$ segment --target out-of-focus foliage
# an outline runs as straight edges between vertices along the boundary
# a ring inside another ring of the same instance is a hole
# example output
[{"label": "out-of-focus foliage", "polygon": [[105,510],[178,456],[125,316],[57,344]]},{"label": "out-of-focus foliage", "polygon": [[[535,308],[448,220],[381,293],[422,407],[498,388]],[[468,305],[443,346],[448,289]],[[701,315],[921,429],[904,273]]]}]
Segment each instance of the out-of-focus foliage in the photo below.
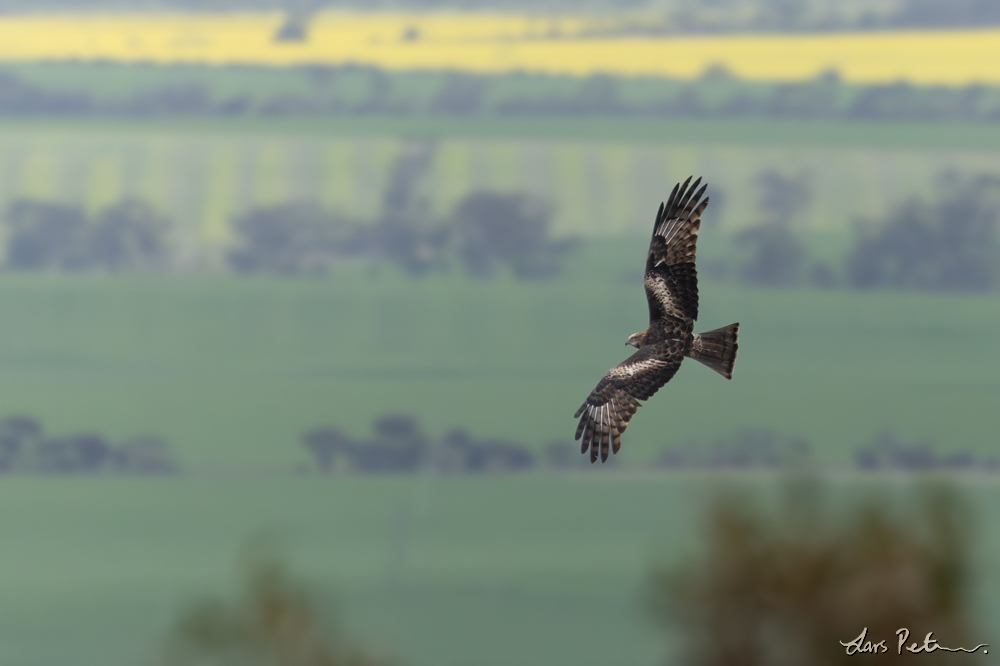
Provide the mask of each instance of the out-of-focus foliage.
[{"label": "out-of-focus foliage", "polygon": [[[144,0],[143,9],[214,11],[285,11],[288,18],[302,23],[318,10],[327,9],[440,11],[479,9],[528,13],[549,12],[607,15],[609,11],[617,12],[618,21],[602,23],[602,32],[617,35],[699,32],[798,31],[870,29],[874,27],[907,27],[980,26],[1000,23],[995,4],[988,0],[954,0],[946,5],[934,0],[693,0],[682,2],[671,0],[486,0],[478,2],[463,0]],[[38,9],[85,10],[135,10],[135,0],[0,0],[0,9],[14,13]],[[560,30],[573,26],[559,25]]]},{"label": "out-of-focus foliage", "polygon": [[945,4],[932,0],[892,0],[852,2],[835,2],[800,0],[704,0],[700,2],[685,2],[673,4],[667,11],[670,26],[676,31],[693,32],[813,31],[866,30],[881,28],[937,28],[960,26],[976,27],[1000,23],[1000,13],[990,0],[958,0]]},{"label": "out-of-focus foliage", "polygon": [[[433,156],[432,144],[418,144],[414,150],[401,152],[385,187],[382,211],[374,221],[364,223],[331,212],[315,203],[295,202],[248,210],[233,221],[234,236],[224,256],[234,272],[319,276],[339,262],[366,261],[374,267],[392,265],[413,276],[461,268],[466,275],[487,278],[506,271],[518,279],[546,279],[556,276],[580,242],[574,237],[554,238],[552,231],[553,207],[548,201],[527,193],[474,191],[461,198],[446,217],[433,215],[420,185]],[[845,275],[848,285],[858,289],[885,288],[952,291],[988,291],[1000,286],[1000,240],[997,236],[997,220],[1000,213],[1000,179],[990,174],[966,175],[950,172],[939,177],[937,201],[910,200],[896,205],[882,222],[856,223],[854,245],[837,265],[811,258],[811,249],[793,230],[814,196],[808,175],[763,170],[755,177],[760,222],[735,234],[736,252],[732,257],[718,256],[704,262],[702,273],[758,285],[834,287]],[[126,199],[89,218],[82,208],[53,202],[18,200],[6,212],[6,269],[13,270],[148,272],[187,267],[197,270],[212,261],[185,262],[187,248],[172,244],[173,224],[146,203]]]},{"label": "out-of-focus foliage", "polygon": [[925,439],[907,441],[889,430],[877,434],[869,443],[860,448],[855,455],[855,463],[858,468],[868,471],[888,471],[925,472],[937,470],[947,470],[955,472],[983,471],[994,472],[1000,470],[1000,460],[994,457],[982,457],[966,450],[939,453],[931,440]]},{"label": "out-of-focus foliage", "polygon": [[323,472],[333,472],[343,464],[351,471],[363,473],[410,473],[425,469],[447,473],[513,472],[531,469],[536,463],[536,458],[529,448],[512,442],[476,438],[463,429],[453,429],[440,438],[432,438],[422,431],[415,417],[404,414],[393,414],[380,417],[373,423],[374,438],[367,440],[356,440],[335,427],[323,427],[305,433],[302,439],[317,465]]},{"label": "out-of-focus foliage", "polygon": [[966,176],[950,173],[940,177],[937,200],[930,202],[913,199],[898,206],[872,231],[861,228],[847,261],[850,285],[860,289],[883,287],[906,289],[954,291],[984,291],[1000,287],[1000,240],[997,229],[1000,212],[1000,178],[988,175]]},{"label": "out-of-focus foliage", "polygon": [[[416,417],[400,413],[378,417],[372,424],[373,437],[366,439],[352,437],[341,428],[333,425],[316,428],[303,434],[301,440],[319,470],[325,473],[404,474],[432,471],[442,473],[522,472],[540,468],[558,472],[592,468],[577,444],[570,441],[549,441],[538,454],[532,442],[518,442],[476,437],[463,428],[453,428],[439,437],[430,436],[420,426]],[[796,469],[817,462],[817,453],[808,438],[767,428],[742,427],[717,437],[688,439],[663,447],[650,464],[652,468],[674,471],[720,471]],[[865,472],[917,472],[948,471],[956,473],[995,473],[1000,471],[1000,460],[963,450],[942,450],[941,444],[930,439],[908,440],[890,431],[881,431],[857,447],[847,468]],[[611,457],[605,466],[615,466],[619,458]]]},{"label": "out-of-focus foliage", "polygon": [[6,267],[15,270],[58,270],[71,271],[104,270],[113,272],[162,270],[169,263],[171,223],[146,204],[130,199],[107,207],[92,220],[79,208],[55,203],[21,200],[11,204],[6,215]]},{"label": "out-of-focus foliage", "polygon": [[481,277],[490,277],[502,266],[507,266],[516,277],[530,279],[551,277],[559,272],[562,260],[577,243],[572,239],[554,240],[550,238],[551,207],[537,198],[518,194],[485,193],[471,193],[456,206],[453,216],[460,254],[466,273]]},{"label": "out-of-focus foliage", "polygon": [[431,113],[462,116],[479,114],[484,111],[484,102],[491,83],[489,78],[462,73],[449,73],[436,93],[430,101],[428,109]]},{"label": "out-of-focus foliage", "polygon": [[345,221],[314,204],[304,203],[289,203],[251,210],[236,219],[233,226],[236,234],[236,246],[227,254],[230,267],[241,273],[316,274],[325,272],[336,258],[345,254],[345,246],[352,230],[349,222]]},{"label": "out-of-focus foliage", "polygon": [[419,185],[432,164],[436,148],[433,142],[411,141],[406,143],[391,167],[388,181],[382,195],[383,211],[375,224],[360,228],[351,246],[356,253],[364,255],[375,261],[395,264],[411,275],[420,275],[435,270],[445,270],[450,250],[451,230],[448,223],[432,218],[427,200],[419,193]]},{"label": "out-of-focus foliage", "polygon": [[749,249],[750,256],[740,269],[740,278],[747,283],[771,286],[791,286],[802,280],[802,266],[806,257],[806,249],[791,231],[791,224],[796,215],[810,203],[812,194],[807,175],[785,176],[777,172],[768,170],[759,174],[756,179],[760,194],[758,207],[763,219],[757,226],[746,229],[736,236],[737,246]]},{"label": "out-of-focus foliage", "polygon": [[211,598],[198,602],[179,615],[168,639],[163,662],[166,666],[379,666],[386,664],[351,647],[322,615],[308,588],[289,574],[283,561],[260,545],[247,549],[242,562],[243,591],[235,601]]},{"label": "out-of-focus foliage", "polygon": [[[964,505],[954,493],[939,488],[922,493],[914,511],[893,511],[889,502],[872,502],[845,516],[834,515],[824,507],[813,479],[794,486],[777,512],[763,510],[748,498],[734,495],[718,498],[708,515],[702,554],[674,568],[657,570],[652,576],[650,606],[659,625],[680,637],[684,648],[684,663],[694,666],[755,666],[795,664],[851,664],[862,658],[902,664],[921,657],[938,664],[967,663],[971,656],[938,651],[934,656],[897,654],[897,628],[909,628],[911,642],[918,642],[930,631],[941,645],[972,647],[977,644],[968,599],[971,523]],[[872,644],[885,639],[887,650],[877,656],[850,654],[840,644],[855,640],[865,627]]]},{"label": "out-of-focus foliage", "polygon": [[337,260],[365,259],[375,266],[392,265],[411,275],[423,275],[432,271],[448,271],[456,255],[467,274],[479,277],[491,277],[501,268],[508,268],[518,279],[542,279],[554,276],[561,270],[562,259],[577,245],[574,239],[552,240],[549,235],[550,212],[543,202],[517,193],[471,193],[457,204],[452,220],[436,220],[419,207],[388,207],[374,224],[350,224],[314,205],[292,204],[253,210],[236,220],[237,247],[228,254],[229,264],[239,273],[306,274],[324,274]]},{"label": "out-of-focus foliage", "polygon": [[793,286],[807,284],[823,288],[835,287],[843,274],[848,285],[856,289],[886,288],[940,291],[987,291],[1000,287],[1000,239],[997,228],[1000,217],[1000,177],[986,173],[971,175],[952,171],[938,176],[936,187],[938,199],[930,202],[914,198],[895,205],[884,220],[856,222],[852,246],[836,269],[830,262],[810,260],[810,249],[793,230],[796,221],[811,201],[811,188],[805,173],[788,177],[768,169],[755,178],[760,197],[761,222],[738,233],[734,239],[738,248],[749,255],[733,271],[728,260],[705,261],[704,273],[722,277],[737,278],[746,283],[767,286]]},{"label": "out-of-focus foliage", "polygon": [[7,226],[6,241],[6,266],[14,270],[65,269],[75,265],[82,245],[81,238],[88,223],[82,210],[65,205],[30,201],[16,201],[9,207],[6,217]]},{"label": "out-of-focus foliage", "polygon": [[[373,266],[392,265],[411,275],[450,270],[457,263],[470,275],[488,278],[504,267],[519,279],[545,279],[560,272],[563,260],[576,245],[575,239],[551,239],[551,206],[537,198],[515,193],[474,192],[460,201],[450,219],[438,219],[428,213],[426,203],[414,198],[400,175],[390,180],[383,211],[375,222],[362,224],[326,210],[313,202],[293,202],[252,209],[234,218],[234,237],[224,256],[229,267],[239,274],[323,275],[339,261],[368,260]],[[182,268],[185,256],[168,242],[172,224],[143,202],[126,201],[110,206],[90,220],[81,208],[52,202],[16,201],[6,214],[6,268],[15,271],[79,271],[140,272]],[[200,270],[204,262],[196,261],[186,268]]]},{"label": "out-of-focus foliage", "polygon": [[147,436],[134,437],[115,446],[102,435],[91,433],[78,433],[63,435],[49,435],[38,420],[27,416],[11,416],[0,421],[0,473],[81,474],[172,474],[180,470],[167,443],[159,438]]},{"label": "out-of-focus foliage", "polygon": [[771,429],[745,428],[711,440],[696,439],[663,449],[654,464],[660,467],[672,469],[728,470],[760,468],[774,469],[802,464],[811,460],[811,445],[805,438],[781,433]]},{"label": "out-of-focus foliage", "polygon": [[156,67],[148,64],[17,63],[0,72],[0,115],[75,117],[247,116],[252,117],[318,116],[333,117],[383,115],[420,117],[431,115],[466,117],[584,116],[848,119],[852,120],[993,121],[1000,117],[1000,86],[976,81],[961,85],[916,85],[903,81],[864,83],[845,82],[838,70],[826,69],[801,80],[785,82],[744,79],[718,63],[691,80],[672,77],[623,77],[601,72],[578,76],[520,72],[489,74],[443,71],[402,72],[361,65],[303,65],[279,71],[258,66],[237,66],[213,69],[183,64]]},{"label": "out-of-focus foliage", "polygon": [[112,271],[135,271],[164,268],[168,260],[170,249],[168,240],[171,229],[171,222],[162,216],[150,206],[135,200],[127,200],[108,207],[101,212],[85,235],[81,260],[84,266],[102,267]]},{"label": "out-of-focus foliage", "polygon": [[509,268],[517,279],[537,279],[551,277],[560,271],[562,258],[574,247],[575,241],[550,239],[552,206],[537,198],[515,193],[472,192],[457,203],[450,219],[438,219],[430,213],[428,202],[418,189],[434,157],[434,142],[409,141],[394,162],[382,198],[382,212],[374,223],[351,225],[314,205],[292,205],[252,211],[235,222],[240,247],[229,255],[231,265],[239,271],[296,274],[323,273],[335,260],[353,257],[366,259],[374,265],[391,264],[411,275],[447,271],[456,254],[468,275],[490,277],[501,267]]},{"label": "out-of-focus foliage", "polygon": [[945,4],[932,0],[906,0],[900,3],[899,9],[884,20],[884,24],[901,27],[941,28],[951,26],[972,26],[995,25],[1000,23],[1000,6],[990,0],[953,0]]}]

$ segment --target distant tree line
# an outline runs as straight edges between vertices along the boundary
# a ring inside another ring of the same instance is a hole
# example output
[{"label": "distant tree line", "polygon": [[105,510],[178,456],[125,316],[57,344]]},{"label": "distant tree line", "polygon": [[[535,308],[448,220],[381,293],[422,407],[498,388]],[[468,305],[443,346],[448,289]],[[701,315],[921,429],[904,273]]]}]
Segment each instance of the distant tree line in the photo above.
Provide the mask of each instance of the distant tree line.
[{"label": "distant tree line", "polygon": [[888,30],[913,28],[932,29],[971,27],[977,28],[1000,24],[1000,10],[992,0],[953,0],[945,4],[935,0],[901,0],[897,2],[869,3],[859,6],[841,2],[786,0],[714,0],[710,2],[678,4],[665,12],[663,21],[658,24],[639,24],[601,31],[596,34],[621,34],[668,35],[700,33],[777,33]]},{"label": "distant tree line", "polygon": [[[555,91],[545,95],[515,96],[499,100],[491,107],[481,106],[478,112],[504,116],[582,116],[591,115],[645,117],[742,118],[783,118],[861,120],[1000,121],[1000,91],[979,85],[960,87],[934,86],[916,86],[903,82],[862,86],[843,84],[835,71],[829,71],[811,80],[778,84],[743,83],[718,66],[707,70],[699,81],[663,83],[661,92],[647,91],[643,99],[627,92],[627,84],[617,77],[594,75],[580,80],[574,92],[562,93]],[[466,116],[470,111],[457,108],[441,108],[440,112]]]},{"label": "distant tree line", "polygon": [[[817,462],[811,442],[800,436],[784,434],[774,430],[747,428],[711,439],[696,439],[663,449],[654,462],[654,467],[673,470],[728,470],[808,468]],[[927,439],[908,441],[887,429],[856,449],[853,458],[853,468],[866,472],[928,472],[935,471],[1000,473],[1000,458],[977,455],[967,450],[940,452],[934,442]]]},{"label": "distant tree line", "polygon": [[[410,142],[393,165],[382,199],[382,210],[374,221],[353,220],[310,202],[293,202],[252,209],[236,216],[232,225],[235,237],[224,258],[229,269],[242,274],[316,275],[326,273],[336,262],[365,261],[375,268],[390,264],[411,275],[450,271],[457,265],[468,275],[486,279],[504,271],[519,279],[545,279],[557,275],[577,242],[575,238],[552,238],[552,205],[547,201],[525,193],[478,191],[465,195],[445,217],[433,216],[418,186],[433,157],[435,146],[430,142]],[[42,201],[18,200],[10,204],[4,217],[5,267],[10,270],[138,272],[167,270],[181,264],[181,254],[172,242],[173,223],[149,205],[137,200],[124,200],[89,216],[81,206]]]},{"label": "distant tree line", "polygon": [[27,416],[11,416],[0,421],[0,473],[75,474],[121,474],[160,475],[177,473],[179,468],[168,445],[163,440],[153,437],[138,437],[114,445],[101,435],[89,433],[51,435],[45,432],[38,420]]},{"label": "distant tree line", "polygon": [[1000,289],[1000,177],[988,174],[966,175],[950,172],[937,177],[935,200],[913,198],[893,206],[885,219],[856,221],[853,240],[840,271],[826,261],[810,261],[808,249],[792,228],[792,220],[809,204],[812,194],[808,176],[800,174],[790,176],[767,170],[757,176],[760,222],[740,232],[735,238],[739,260],[729,263],[706,264],[704,272],[764,286],[788,286],[811,285],[827,288],[841,285],[856,289],[884,288],[938,291],[986,291]]},{"label": "distant tree line", "polygon": [[25,200],[10,204],[5,216],[5,267],[11,270],[42,270],[77,271],[100,270],[117,272],[153,271],[163,269],[168,263],[171,249],[169,242],[170,222],[148,205],[138,201],[127,200],[108,207],[91,218],[80,207],[57,203]]},{"label": "distant tree line", "polygon": [[[585,11],[644,11],[644,21],[593,31],[593,35],[649,35],[733,32],[824,32],[828,31],[905,28],[980,27],[1000,24],[1000,12],[993,0],[952,0],[945,4],[937,0],[902,0],[859,5],[831,0],[714,0],[707,2],[666,5],[648,0],[591,0],[585,4]],[[312,13],[324,9],[353,8],[363,10],[401,8],[413,10],[465,10],[485,5],[469,0],[147,0],[144,8],[183,11],[284,11],[289,18],[274,36],[276,40],[299,40],[307,37],[304,23]],[[134,9],[134,0],[0,0],[0,10],[12,13],[53,9],[79,11]],[[554,11],[572,13],[581,11],[580,3],[573,0],[491,0],[488,5],[492,11]],[[663,17],[660,23],[649,23],[650,9]]]},{"label": "distant tree line", "polygon": [[747,428],[711,440],[703,439],[690,440],[679,445],[664,448],[654,462],[654,466],[666,469],[701,469],[705,470],[746,469],[777,469],[812,461],[811,444],[804,438],[786,435],[770,429],[759,429]]},{"label": "distant tree line", "polygon": [[[368,262],[372,267],[394,266],[413,276],[459,268],[469,275],[485,279],[506,272],[518,279],[544,279],[557,275],[577,240],[551,238],[551,206],[542,200],[520,193],[473,192],[461,200],[446,219],[435,219],[419,209],[405,207],[388,208],[374,223],[351,220],[311,203],[291,203],[252,209],[233,219],[234,241],[225,255],[225,265],[238,274],[321,275],[338,262]],[[14,271],[104,272],[123,273],[168,271],[181,263],[177,248],[171,241],[173,223],[148,205],[137,201],[123,201],[89,217],[81,207],[57,203],[21,200],[10,204],[5,216],[5,268]]]},{"label": "distant tree line", "polygon": [[237,272],[295,275],[323,274],[340,261],[365,261],[374,267],[386,265],[394,266],[411,275],[449,272],[457,265],[468,275],[485,279],[505,271],[519,279],[543,279],[553,277],[561,271],[564,260],[577,245],[575,238],[553,239],[551,235],[551,207],[536,198],[520,193],[474,192],[463,198],[446,219],[437,219],[408,209],[390,210],[374,222],[362,223],[343,218],[314,204],[284,204],[250,211],[234,220],[235,244],[227,255],[228,265]]},{"label": "distant tree line", "polygon": [[[302,434],[302,442],[319,470],[326,473],[339,472],[370,474],[401,474],[423,472],[454,474],[523,472],[540,468],[556,472],[591,468],[591,464],[580,452],[579,444],[567,441],[552,441],[536,453],[529,445],[495,438],[480,438],[461,428],[453,428],[437,438],[427,434],[412,415],[397,413],[378,417],[373,421],[371,438],[354,438],[335,426],[323,426]],[[606,466],[616,467],[616,459],[611,458]]]},{"label": "distant tree line", "polygon": [[890,431],[883,431],[856,452],[855,459],[856,468],[866,471],[897,471],[918,472],[947,470],[948,471],[968,472],[977,471],[995,473],[1000,472],[1000,461],[995,457],[978,456],[968,451],[955,451],[947,453],[938,453],[930,440],[907,441]]},{"label": "distant tree line", "polygon": [[432,438],[422,431],[415,417],[401,414],[378,417],[373,424],[373,437],[365,440],[354,439],[335,427],[325,427],[306,432],[301,439],[321,471],[331,472],[341,468],[360,473],[411,473],[426,469],[447,473],[515,472],[530,469],[536,465],[536,456],[523,446],[501,440],[479,439],[460,429],[453,430],[439,438]]},{"label": "distant tree line", "polygon": [[[428,472],[447,474],[511,473],[542,469],[552,472],[594,469],[577,444],[569,441],[550,442],[537,451],[528,444],[475,436],[458,427],[436,438],[427,434],[412,415],[396,413],[375,418],[370,438],[354,438],[335,426],[320,427],[302,434],[302,442],[319,471],[326,473],[405,474]],[[654,469],[716,471],[808,469],[817,463],[812,444],[805,438],[762,428],[744,428],[713,438],[698,438],[662,447],[649,466]],[[1000,459],[980,457],[966,451],[939,453],[930,441],[907,442],[887,430],[856,449],[852,467],[865,472],[894,471],[916,472],[940,471],[1000,473]],[[605,466],[618,467],[618,459],[612,456]]]},{"label": "distant tree line", "polygon": [[553,208],[549,202],[524,193],[479,191],[468,194],[442,219],[434,215],[419,190],[419,183],[432,162],[436,148],[434,142],[416,141],[407,143],[392,166],[382,198],[382,209],[374,223],[352,221],[313,204],[294,203],[253,210],[235,219],[236,244],[227,256],[230,267],[242,273],[321,274],[339,260],[364,260],[373,266],[392,265],[411,275],[450,271],[456,261],[468,276],[487,278],[504,271],[519,279],[545,279],[560,273],[563,261],[578,243],[574,238],[554,239],[551,232]]},{"label": "distant tree line", "polygon": [[[374,269],[390,265],[412,276],[456,271],[478,278],[507,274],[524,281],[556,277],[580,240],[552,237],[552,204],[528,194],[480,191],[467,194],[444,216],[435,216],[419,194],[419,176],[427,170],[431,148],[421,143],[398,158],[383,196],[383,207],[375,221],[358,221],[303,201],[248,210],[233,220],[234,239],[222,258],[226,267],[239,274],[322,275],[339,263],[363,263]],[[800,286],[981,292],[1000,288],[1000,175],[945,173],[936,178],[935,199],[911,199],[893,206],[884,219],[856,221],[852,243],[843,258],[812,259],[809,247],[794,230],[794,222],[809,205],[814,193],[808,173],[786,174],[767,169],[756,176],[758,222],[737,233],[731,257],[704,261],[698,267],[703,274],[755,285],[778,287]],[[186,260],[175,242],[173,222],[142,201],[125,200],[89,216],[80,206],[20,199],[9,206],[4,217],[4,268],[15,271],[101,271],[115,273],[154,272],[177,269]]]},{"label": "distant tree line", "polygon": [[55,90],[10,71],[0,71],[0,116],[99,116],[128,117],[201,116],[243,116],[266,117],[298,116],[439,115],[468,117],[541,116],[589,116],[843,119],[854,120],[1000,121],[1000,87],[972,84],[965,86],[916,86],[903,82],[867,85],[845,84],[833,69],[807,81],[784,83],[759,83],[739,80],[720,66],[709,67],[700,79],[689,81],[650,78],[634,80],[602,74],[581,78],[524,74],[484,75],[461,73],[423,74],[418,95],[404,73],[390,73],[374,67],[354,65],[302,67],[306,79],[305,92],[276,92],[248,89],[223,96],[208,84],[197,80],[171,82],[114,98],[82,90]]},{"label": "distant tree line", "polygon": [[855,288],[865,289],[885,286],[904,289],[926,289],[956,291],[985,291],[1000,288],[1000,235],[997,230],[1000,213],[1000,177],[989,175],[962,177],[952,173],[941,176],[937,200],[930,202],[912,199],[897,206],[879,223],[859,226],[857,238],[847,258],[848,283]]}]

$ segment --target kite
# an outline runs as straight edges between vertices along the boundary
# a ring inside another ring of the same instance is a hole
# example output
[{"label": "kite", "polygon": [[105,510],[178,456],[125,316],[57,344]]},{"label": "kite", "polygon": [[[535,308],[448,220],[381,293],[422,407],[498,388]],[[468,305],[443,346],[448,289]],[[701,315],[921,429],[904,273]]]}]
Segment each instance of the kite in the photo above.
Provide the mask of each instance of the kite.
[{"label": "kite", "polygon": [[689,189],[690,177],[683,183],[675,186],[666,204],[661,204],[656,216],[645,268],[644,283],[649,309],[649,327],[644,331],[631,335],[625,343],[639,350],[605,375],[574,416],[580,419],[575,435],[575,440],[581,440],[581,454],[589,450],[592,464],[599,456],[604,463],[611,449],[617,455],[621,445],[621,436],[642,401],[648,399],[674,376],[686,356],[700,362],[731,380],[738,347],[738,323],[700,334],[693,334],[693,325],[698,315],[698,292],[695,262],[696,244],[702,215],[710,199],[701,199],[708,185],[699,188],[701,177]]}]

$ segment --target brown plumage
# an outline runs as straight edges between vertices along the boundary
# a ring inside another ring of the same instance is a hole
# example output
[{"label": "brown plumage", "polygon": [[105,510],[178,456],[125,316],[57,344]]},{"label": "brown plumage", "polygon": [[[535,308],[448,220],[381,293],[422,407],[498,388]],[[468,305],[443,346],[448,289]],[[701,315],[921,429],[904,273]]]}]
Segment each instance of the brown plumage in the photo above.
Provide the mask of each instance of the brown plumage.
[{"label": "brown plumage", "polygon": [[580,419],[574,438],[581,441],[581,453],[590,452],[591,462],[606,461],[610,450],[617,454],[621,444],[621,435],[643,400],[647,399],[674,376],[684,357],[694,358],[731,380],[738,344],[738,323],[695,336],[692,326],[698,315],[698,292],[695,259],[697,238],[703,213],[708,204],[708,198],[701,199],[708,185],[700,187],[701,177],[689,189],[690,177],[683,183],[675,186],[666,204],[661,204],[656,217],[645,269],[644,284],[649,308],[650,320],[648,329],[630,336],[626,344],[636,347],[638,351],[606,374],[574,416]]}]

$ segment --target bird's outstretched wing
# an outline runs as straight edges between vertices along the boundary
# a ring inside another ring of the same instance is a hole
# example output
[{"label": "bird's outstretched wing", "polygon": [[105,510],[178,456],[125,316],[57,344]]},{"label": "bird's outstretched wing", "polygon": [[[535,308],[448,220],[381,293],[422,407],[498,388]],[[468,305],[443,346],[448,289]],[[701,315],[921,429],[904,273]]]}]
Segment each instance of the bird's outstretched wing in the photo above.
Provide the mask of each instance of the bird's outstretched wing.
[{"label": "bird's outstretched wing", "polygon": [[581,453],[585,453],[589,447],[591,463],[595,462],[599,451],[602,462],[607,461],[610,445],[617,454],[621,443],[620,437],[640,405],[638,401],[648,399],[676,373],[684,356],[679,352],[670,353],[663,345],[652,345],[642,348],[622,363],[610,370],[601,380],[575,415],[580,421],[575,434],[576,441],[582,438]]},{"label": "bird's outstretched wing", "polygon": [[654,229],[648,253],[644,281],[649,307],[651,323],[669,316],[691,323],[698,318],[698,290],[695,263],[696,245],[702,214],[707,206],[709,199],[700,200],[708,185],[699,188],[701,177],[689,189],[690,176],[684,183],[675,186],[666,204],[661,204],[655,220]]}]

